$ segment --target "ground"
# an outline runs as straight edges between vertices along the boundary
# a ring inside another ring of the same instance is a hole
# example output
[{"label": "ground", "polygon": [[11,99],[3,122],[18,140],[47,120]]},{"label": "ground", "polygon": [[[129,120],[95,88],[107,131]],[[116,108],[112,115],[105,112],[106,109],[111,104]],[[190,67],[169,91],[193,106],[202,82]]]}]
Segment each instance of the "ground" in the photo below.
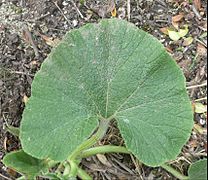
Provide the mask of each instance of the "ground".
[{"label": "ground", "polygon": [[[63,37],[66,32],[72,29],[77,28],[89,22],[96,22],[102,18],[110,18],[115,14],[113,1],[90,1],[48,0],[0,0],[0,160],[8,152],[19,149],[20,145],[17,138],[6,132],[3,126],[6,122],[11,125],[18,127],[20,122],[25,103],[30,95],[30,90],[34,75],[39,69],[41,64],[50,52],[52,47]],[[207,78],[207,66],[206,62],[207,54],[207,2],[200,0],[187,1],[183,0],[117,0],[115,6],[117,10],[116,16],[129,21],[153,35],[163,43],[167,50],[174,58],[183,71],[186,78],[189,95],[192,102],[197,103],[207,104],[206,96],[207,96],[206,82]],[[97,156],[83,160],[82,165],[95,179],[175,179],[172,175],[160,168],[151,168],[139,163],[133,156],[126,155],[110,154],[111,155]],[[195,125],[190,140],[184,147],[181,153],[175,161],[170,162],[173,166],[184,174],[187,174],[187,167],[193,162],[207,156],[207,118],[205,113],[195,113]],[[189,28],[188,33],[184,38],[174,42],[166,33],[168,27],[175,27],[183,28],[186,24]],[[116,144],[124,143],[114,122],[101,144],[109,143]],[[1,164],[0,165],[0,179],[14,179],[19,175]]]}]

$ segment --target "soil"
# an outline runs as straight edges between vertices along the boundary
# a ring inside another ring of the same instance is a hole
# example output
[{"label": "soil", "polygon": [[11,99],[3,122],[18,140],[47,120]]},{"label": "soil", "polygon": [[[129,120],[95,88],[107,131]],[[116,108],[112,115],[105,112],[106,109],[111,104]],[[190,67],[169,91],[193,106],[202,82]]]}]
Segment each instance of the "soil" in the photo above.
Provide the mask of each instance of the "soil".
[{"label": "soil", "polygon": [[[63,38],[66,32],[90,22],[97,22],[102,18],[110,18],[113,7],[109,1],[95,1],[91,0],[87,1],[83,4],[78,0],[74,1],[66,0],[0,0],[0,160],[8,152],[19,149],[20,144],[17,138],[6,132],[3,126],[6,122],[12,126],[19,127],[23,110],[28,97],[30,97],[31,84],[35,74],[40,68],[41,64],[50,52],[54,44]],[[150,33],[160,40],[182,69],[186,77],[187,87],[203,84],[207,79],[207,64],[206,60],[207,56],[207,1],[193,0],[193,2],[181,0],[130,0],[130,14],[127,10],[127,1],[123,0],[116,0],[117,18],[127,19],[142,29]],[[83,160],[82,166],[96,179],[175,179],[172,175],[160,168],[151,168],[139,163],[133,156],[125,155],[112,154],[99,157],[97,156]],[[188,165],[201,158],[206,158],[207,154],[207,118],[206,114],[199,114],[195,113],[195,125],[190,140],[184,147],[182,152],[175,161],[169,163],[184,174],[187,174]],[[184,45],[184,39],[175,42],[162,32],[161,28],[168,27],[172,27],[172,17],[179,14],[183,14],[183,17],[178,24],[180,29],[185,25],[189,25],[189,31],[187,37],[193,37],[193,42],[188,45]],[[189,93],[191,101],[201,103],[207,106],[207,86],[201,87],[193,87],[189,89]],[[100,143],[103,144],[122,144],[123,142],[115,123],[112,123],[106,136]],[[0,179],[15,179],[19,175],[0,163]]]}]

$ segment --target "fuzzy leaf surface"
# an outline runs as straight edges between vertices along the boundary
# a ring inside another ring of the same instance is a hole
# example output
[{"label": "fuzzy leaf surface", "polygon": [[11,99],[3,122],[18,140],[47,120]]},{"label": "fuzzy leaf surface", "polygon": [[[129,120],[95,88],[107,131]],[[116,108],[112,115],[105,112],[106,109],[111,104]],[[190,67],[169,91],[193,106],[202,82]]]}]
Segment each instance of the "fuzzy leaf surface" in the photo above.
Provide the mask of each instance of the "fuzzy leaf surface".
[{"label": "fuzzy leaf surface", "polygon": [[201,160],[191,165],[189,169],[189,172],[188,172],[190,180],[207,180],[207,160],[205,159],[203,160]]},{"label": "fuzzy leaf surface", "polygon": [[42,160],[37,159],[32,157],[24,152],[24,151],[21,150],[19,151],[12,152],[8,154],[4,157],[3,162],[6,166],[11,168],[24,175],[28,178],[33,178],[37,175],[39,175],[39,173],[47,170],[47,164]]},{"label": "fuzzy leaf surface", "polygon": [[158,166],[166,161],[173,159],[178,155],[182,147],[186,142],[193,126],[193,120],[191,106],[185,89],[184,76],[179,68],[157,39],[128,22],[116,19],[103,20],[97,24],[88,24],[76,30],[69,32],[61,42],[53,51],[45,61],[35,78],[32,87],[32,95],[25,109],[21,126],[20,138],[22,143],[23,149],[28,153],[38,158],[44,158],[48,157],[57,161],[63,161],[84,141],[88,138],[96,127],[100,116],[104,118],[114,117],[117,121],[118,125],[127,147],[137,158],[146,164],[152,166]]}]

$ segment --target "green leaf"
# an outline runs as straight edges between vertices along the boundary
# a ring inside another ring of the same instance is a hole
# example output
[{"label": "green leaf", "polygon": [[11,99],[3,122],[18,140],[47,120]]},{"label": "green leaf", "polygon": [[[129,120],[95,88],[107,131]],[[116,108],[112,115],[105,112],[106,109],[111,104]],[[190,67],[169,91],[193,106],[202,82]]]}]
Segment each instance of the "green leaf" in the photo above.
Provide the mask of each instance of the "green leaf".
[{"label": "green leaf", "polygon": [[207,111],[207,106],[202,104],[203,103],[194,103],[195,111],[195,112],[200,114],[208,112]]},{"label": "green leaf", "polygon": [[204,160],[197,161],[197,162],[191,165],[188,172],[190,180],[207,180],[207,160],[204,159]]},{"label": "green leaf", "polygon": [[24,111],[20,129],[20,138],[24,151],[40,159],[48,158],[58,161],[63,161],[82,143],[90,136],[97,126],[100,117],[107,118],[114,118],[118,121],[119,128],[124,139],[127,147],[136,157],[147,165],[158,166],[166,161],[173,159],[179,154],[181,149],[188,139],[193,125],[193,117],[190,102],[185,89],[185,79],[181,71],[174,61],[166,51],[159,41],[152,36],[141,30],[132,24],[122,20],[114,19],[103,20],[98,24],[89,24],[67,34],[64,39],[53,51],[45,61],[35,78],[32,87],[32,95]]},{"label": "green leaf", "polygon": [[25,151],[19,150],[21,151],[17,151],[9,153],[3,158],[3,162],[6,166],[11,168],[22,174],[27,176],[29,179],[29,177],[33,179],[33,178],[41,172],[47,170],[47,164],[42,160],[37,159],[32,157],[24,152]]},{"label": "green leaf", "polygon": [[178,32],[177,32],[173,30],[168,30],[168,34],[171,40],[176,41],[178,41],[181,37]]},{"label": "green leaf", "polygon": [[178,33],[180,37],[184,37],[188,34],[189,30],[188,26],[186,24],[185,29],[180,29]]}]

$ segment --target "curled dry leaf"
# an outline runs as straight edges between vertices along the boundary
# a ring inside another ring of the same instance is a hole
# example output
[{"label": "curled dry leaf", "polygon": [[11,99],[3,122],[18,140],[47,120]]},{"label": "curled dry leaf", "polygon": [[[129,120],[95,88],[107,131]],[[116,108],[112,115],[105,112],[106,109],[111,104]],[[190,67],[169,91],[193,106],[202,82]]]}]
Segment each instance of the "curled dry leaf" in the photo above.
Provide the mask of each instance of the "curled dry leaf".
[{"label": "curled dry leaf", "polygon": [[192,44],[194,39],[192,38],[194,37],[187,37],[189,38],[185,38],[183,44],[183,46],[188,46]]},{"label": "curled dry leaf", "polygon": [[200,10],[201,8],[201,0],[194,0],[194,4],[197,9]]},{"label": "curled dry leaf", "polygon": [[115,7],[111,13],[112,16],[115,17],[116,17],[117,13],[117,11]]},{"label": "curled dry leaf", "polygon": [[172,17],[172,24],[178,31],[179,27],[179,22],[184,18],[184,14],[182,13],[181,13],[177,15]]},{"label": "curled dry leaf", "polygon": [[39,33],[39,34],[41,37],[46,43],[48,45],[52,47],[54,47],[61,41],[57,38],[49,37],[45,35]]},{"label": "curled dry leaf", "polygon": [[112,167],[112,166],[108,160],[107,159],[105,155],[102,154],[98,154],[96,155],[99,161],[104,165],[108,167]]},{"label": "curled dry leaf", "polygon": [[179,22],[176,22],[172,21],[172,24],[174,28],[178,30],[179,28]]},{"label": "curled dry leaf", "polygon": [[165,34],[168,35],[169,34],[168,31],[168,27],[162,27],[164,28],[160,28],[160,31]]},{"label": "curled dry leaf", "polygon": [[197,53],[201,56],[206,56],[207,54],[207,48],[203,46],[203,45],[199,43],[197,46]]},{"label": "curled dry leaf", "polygon": [[180,13],[182,14],[179,14],[175,16],[172,17],[172,22],[177,22],[181,21],[184,17],[184,14]]},{"label": "curled dry leaf", "polygon": [[7,172],[10,176],[15,177],[17,176],[17,172],[10,168],[7,168]]}]

